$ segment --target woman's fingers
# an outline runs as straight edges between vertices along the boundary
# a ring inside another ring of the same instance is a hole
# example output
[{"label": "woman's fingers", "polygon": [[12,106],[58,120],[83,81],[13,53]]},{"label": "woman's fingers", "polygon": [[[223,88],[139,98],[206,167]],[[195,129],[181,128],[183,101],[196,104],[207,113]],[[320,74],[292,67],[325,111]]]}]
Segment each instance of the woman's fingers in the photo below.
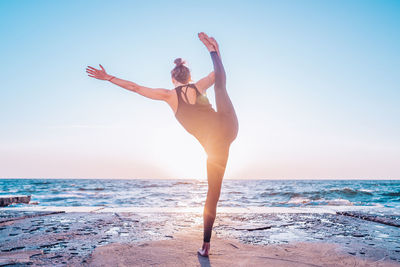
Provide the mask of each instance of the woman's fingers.
[{"label": "woman's fingers", "polygon": [[92,67],[89,66],[86,68],[94,71],[98,71],[98,70]]},{"label": "woman's fingers", "polygon": [[96,72],[89,70],[88,70],[85,72],[92,74],[96,74]]},{"label": "woman's fingers", "polygon": [[104,73],[105,75],[105,70],[101,64],[99,64],[100,68],[99,70],[90,66],[87,66],[86,71],[89,77],[92,77],[98,79],[103,79]]},{"label": "woman's fingers", "polygon": [[94,70],[92,69],[86,68],[86,71],[96,72],[98,70]]},{"label": "woman's fingers", "polygon": [[100,72],[104,72],[105,74],[105,69],[100,65],[102,64],[99,64],[101,68],[101,70],[99,70],[90,66],[88,66],[86,70],[89,71],[90,71],[94,74],[96,74]]}]

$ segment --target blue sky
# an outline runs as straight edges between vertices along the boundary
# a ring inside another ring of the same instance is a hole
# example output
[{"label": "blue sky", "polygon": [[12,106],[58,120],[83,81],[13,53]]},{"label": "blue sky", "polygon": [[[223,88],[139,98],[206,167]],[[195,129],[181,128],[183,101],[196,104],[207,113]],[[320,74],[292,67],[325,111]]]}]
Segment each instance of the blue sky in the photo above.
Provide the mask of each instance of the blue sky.
[{"label": "blue sky", "polygon": [[[204,31],[218,40],[227,75],[228,91],[236,110],[240,124],[239,135],[232,145],[225,178],[265,178],[274,179],[307,178],[313,179],[336,178],[385,179],[400,178],[400,103],[400,3],[396,1],[203,1],[195,3],[191,1],[4,1],[0,3],[1,65],[2,82],[0,92],[0,177],[95,178],[206,178],[206,156],[200,145],[177,122],[168,104],[148,99],[109,83],[88,77],[84,69],[89,65],[98,68],[99,63],[111,74],[146,86],[173,89],[170,74],[174,58],[181,57],[188,62],[194,80],[200,79],[212,70],[211,58],[197,38],[197,32]],[[207,93],[210,100],[215,101],[211,87]]]}]

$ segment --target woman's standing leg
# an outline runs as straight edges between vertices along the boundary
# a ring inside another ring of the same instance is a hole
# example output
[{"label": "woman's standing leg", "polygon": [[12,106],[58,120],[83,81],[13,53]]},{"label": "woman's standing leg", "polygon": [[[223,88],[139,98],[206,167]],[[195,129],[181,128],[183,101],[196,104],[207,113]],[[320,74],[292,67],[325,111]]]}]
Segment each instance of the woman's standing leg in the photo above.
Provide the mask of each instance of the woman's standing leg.
[{"label": "woman's standing leg", "polygon": [[199,249],[199,253],[203,256],[207,256],[210,248],[210,241],[212,233],[212,229],[216,216],[217,205],[219,200],[223,178],[225,171],[229,154],[229,143],[218,142],[207,147],[207,155],[208,153],[207,163],[208,191],[203,213],[204,232],[203,239],[203,245],[202,249]]},{"label": "woman's standing leg", "polygon": [[222,182],[225,171],[229,153],[229,146],[219,149],[218,154],[210,154],[207,159],[208,191],[203,214],[204,224],[204,242],[210,242],[212,231],[212,227],[215,220],[216,214],[217,205],[220,195]]}]

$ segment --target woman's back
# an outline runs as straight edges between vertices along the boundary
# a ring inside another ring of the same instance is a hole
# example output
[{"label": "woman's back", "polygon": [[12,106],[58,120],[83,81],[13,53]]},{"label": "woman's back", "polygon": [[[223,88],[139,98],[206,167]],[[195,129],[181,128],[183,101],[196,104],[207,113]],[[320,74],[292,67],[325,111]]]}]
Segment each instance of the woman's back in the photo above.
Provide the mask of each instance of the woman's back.
[{"label": "woman's back", "polygon": [[217,112],[213,109],[206,96],[201,94],[200,93],[194,84],[185,84],[187,85],[182,85],[175,88],[176,93],[178,101],[177,112],[176,110],[175,116],[177,119],[186,130],[197,138],[203,145],[206,140],[208,136],[212,133],[215,128],[217,121]]}]

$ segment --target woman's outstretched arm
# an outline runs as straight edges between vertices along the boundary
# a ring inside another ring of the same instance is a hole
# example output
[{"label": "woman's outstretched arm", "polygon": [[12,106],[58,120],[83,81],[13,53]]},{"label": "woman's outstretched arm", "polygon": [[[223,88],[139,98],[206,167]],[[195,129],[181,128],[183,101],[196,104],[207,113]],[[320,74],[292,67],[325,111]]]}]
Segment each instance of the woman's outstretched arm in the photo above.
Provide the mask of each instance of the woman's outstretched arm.
[{"label": "woman's outstretched arm", "polygon": [[133,82],[121,79],[111,75],[107,74],[104,68],[99,63],[100,70],[94,68],[90,66],[87,67],[86,71],[90,77],[102,80],[106,80],[111,82],[123,88],[137,93],[148,98],[156,100],[162,100],[167,101],[172,95],[172,90],[165,89],[161,88],[157,88],[155,89],[141,86]]}]

